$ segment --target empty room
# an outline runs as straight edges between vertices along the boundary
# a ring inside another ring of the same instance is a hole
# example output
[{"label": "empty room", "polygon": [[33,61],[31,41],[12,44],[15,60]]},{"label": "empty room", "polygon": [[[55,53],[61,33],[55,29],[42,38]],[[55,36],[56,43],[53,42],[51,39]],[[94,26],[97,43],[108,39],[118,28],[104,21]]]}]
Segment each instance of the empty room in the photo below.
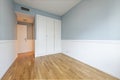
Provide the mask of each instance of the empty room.
[{"label": "empty room", "polygon": [[1,53],[0,60],[0,80],[120,80],[120,22],[120,0],[0,0],[0,55]]}]

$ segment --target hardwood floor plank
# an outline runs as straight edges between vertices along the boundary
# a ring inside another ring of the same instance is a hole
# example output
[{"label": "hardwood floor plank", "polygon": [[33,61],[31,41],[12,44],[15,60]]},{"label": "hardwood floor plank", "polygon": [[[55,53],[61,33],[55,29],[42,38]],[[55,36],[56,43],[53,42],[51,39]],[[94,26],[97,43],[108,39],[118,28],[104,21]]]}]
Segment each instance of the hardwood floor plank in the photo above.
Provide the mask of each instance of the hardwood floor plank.
[{"label": "hardwood floor plank", "polygon": [[18,57],[10,68],[7,72],[3,77],[2,80],[120,80],[107,74],[85,64],[70,57],[63,54],[62,53],[58,54],[43,56],[35,58],[34,57],[30,52],[29,55],[25,54],[22,54],[18,56]]}]

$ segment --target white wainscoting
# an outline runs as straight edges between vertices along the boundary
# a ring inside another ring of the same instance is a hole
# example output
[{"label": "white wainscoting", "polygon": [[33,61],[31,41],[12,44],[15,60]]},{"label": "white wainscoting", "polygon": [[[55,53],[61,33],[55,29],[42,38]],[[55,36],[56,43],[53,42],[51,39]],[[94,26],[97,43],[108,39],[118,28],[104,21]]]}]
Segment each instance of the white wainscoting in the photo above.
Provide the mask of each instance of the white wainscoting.
[{"label": "white wainscoting", "polygon": [[64,54],[65,52],[65,54],[74,58],[80,61],[96,68],[100,70],[109,74],[118,78],[120,78],[120,41],[118,40],[119,41],[113,40],[62,40],[62,50]]},{"label": "white wainscoting", "polygon": [[1,80],[2,77],[6,72],[11,65],[13,63],[17,56],[16,54],[15,47],[15,41],[13,40],[1,40],[0,43],[0,80]]}]

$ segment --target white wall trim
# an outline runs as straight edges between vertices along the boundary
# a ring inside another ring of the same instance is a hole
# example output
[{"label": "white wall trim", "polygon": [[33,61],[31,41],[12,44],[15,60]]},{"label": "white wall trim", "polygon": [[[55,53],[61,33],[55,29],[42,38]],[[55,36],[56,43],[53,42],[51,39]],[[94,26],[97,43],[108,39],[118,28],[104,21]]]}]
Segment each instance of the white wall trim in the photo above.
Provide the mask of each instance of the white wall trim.
[{"label": "white wall trim", "polygon": [[15,45],[15,40],[4,40],[6,41],[2,40],[0,42],[0,55],[1,53],[0,60],[0,79],[1,79],[9,68],[15,60],[17,56],[16,54]]},{"label": "white wall trim", "polygon": [[96,68],[102,71],[114,76],[118,78],[120,78],[120,72],[119,68],[120,64],[119,59],[120,61],[120,40],[62,40],[62,52],[69,56],[70,56],[80,61]]},{"label": "white wall trim", "polygon": [[0,44],[5,43],[7,43],[15,41],[16,40],[0,40]]},{"label": "white wall trim", "polygon": [[104,44],[108,43],[113,44],[111,43],[116,44],[120,43],[120,40],[63,40],[61,41],[66,41],[79,42],[86,42],[84,43],[88,42],[92,43],[90,42],[97,43],[106,43]]},{"label": "white wall trim", "polygon": [[14,59],[13,59],[8,67],[8,68],[5,72],[0,78],[0,80],[2,79],[2,78],[11,66],[15,61],[17,58],[17,54]]}]

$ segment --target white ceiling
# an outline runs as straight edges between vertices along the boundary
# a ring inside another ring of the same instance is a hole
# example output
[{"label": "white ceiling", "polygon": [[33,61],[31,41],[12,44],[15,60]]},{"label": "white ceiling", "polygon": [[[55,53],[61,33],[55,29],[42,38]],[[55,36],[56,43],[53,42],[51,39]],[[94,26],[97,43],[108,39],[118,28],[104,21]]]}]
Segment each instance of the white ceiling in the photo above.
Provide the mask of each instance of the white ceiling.
[{"label": "white ceiling", "polygon": [[23,4],[27,6],[29,6],[33,8],[45,11],[51,13],[61,16],[63,15],[78,3],[82,0],[15,0],[16,3]]}]

